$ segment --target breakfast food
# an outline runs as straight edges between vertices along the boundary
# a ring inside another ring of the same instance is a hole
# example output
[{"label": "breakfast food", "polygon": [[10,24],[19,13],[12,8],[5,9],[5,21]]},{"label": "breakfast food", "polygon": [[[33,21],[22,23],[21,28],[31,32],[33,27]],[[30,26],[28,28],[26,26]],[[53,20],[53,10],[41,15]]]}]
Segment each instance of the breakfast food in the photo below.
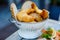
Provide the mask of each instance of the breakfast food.
[{"label": "breakfast food", "polygon": [[[42,10],[40,10],[34,2],[29,3],[32,4],[28,6],[30,6],[30,8],[24,9],[23,8],[26,3],[25,3],[19,12],[16,12],[18,14],[13,14],[15,13],[14,10],[15,12],[14,8],[14,7],[11,6],[11,10],[13,18],[15,18],[17,21],[22,22],[40,22],[48,18],[49,16],[48,11],[44,9]],[[16,10],[17,10],[16,6],[15,8]],[[14,16],[15,15],[17,16]]]},{"label": "breakfast food", "polygon": [[34,21],[34,17],[31,16],[27,14],[25,10],[21,11],[16,15],[18,21],[26,22],[30,22]]},{"label": "breakfast food", "polygon": [[42,29],[42,35],[36,40],[42,40],[40,39],[44,40],[42,39],[47,40],[60,40],[60,30],[56,31],[56,30],[52,28],[48,28],[46,29]]},{"label": "breakfast food", "polygon": [[31,13],[30,16],[34,17],[34,21],[38,22],[43,20],[41,16],[40,15],[35,13]]},{"label": "breakfast food", "polygon": [[31,8],[32,1],[28,1],[24,2],[21,8],[21,10],[26,10],[30,8]]},{"label": "breakfast food", "polygon": [[16,6],[13,2],[10,6],[11,14],[12,12],[12,17],[16,19],[15,14],[16,16],[17,10]]},{"label": "breakfast food", "polygon": [[36,12],[40,14],[41,12],[42,14],[42,10],[38,8],[34,2],[31,4],[31,6],[34,10],[35,9]]}]

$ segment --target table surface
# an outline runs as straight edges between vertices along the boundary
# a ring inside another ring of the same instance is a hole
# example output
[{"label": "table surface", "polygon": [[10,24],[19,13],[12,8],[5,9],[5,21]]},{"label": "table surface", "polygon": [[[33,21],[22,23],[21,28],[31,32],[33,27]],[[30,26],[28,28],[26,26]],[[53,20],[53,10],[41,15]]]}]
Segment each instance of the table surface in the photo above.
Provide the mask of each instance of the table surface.
[{"label": "table surface", "polygon": [[[23,38],[19,36],[18,31],[17,31],[11,35],[7,38],[4,40],[21,40]],[[53,23],[60,23],[59,21],[51,20],[53,19],[48,19],[48,22]],[[27,40],[26,38],[25,40]],[[34,40],[35,40],[35,39],[34,38]]]}]

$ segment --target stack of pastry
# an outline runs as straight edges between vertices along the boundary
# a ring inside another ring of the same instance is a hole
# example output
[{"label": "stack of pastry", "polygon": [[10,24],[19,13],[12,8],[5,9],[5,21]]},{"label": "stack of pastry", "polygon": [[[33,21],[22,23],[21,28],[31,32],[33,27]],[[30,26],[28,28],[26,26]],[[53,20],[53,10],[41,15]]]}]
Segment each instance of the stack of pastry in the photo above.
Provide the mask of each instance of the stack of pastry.
[{"label": "stack of pastry", "polygon": [[[17,12],[16,17],[14,16],[14,13],[12,9],[11,11],[13,15],[12,16],[13,16],[13,18],[14,18],[20,22],[40,22],[46,19],[49,17],[48,11],[44,9],[42,10],[37,7],[36,4],[33,2],[31,3],[31,5],[30,5],[31,7],[25,10],[24,9],[22,9],[19,12]],[[12,5],[12,4],[11,4]],[[12,6],[11,7],[12,7]]]}]

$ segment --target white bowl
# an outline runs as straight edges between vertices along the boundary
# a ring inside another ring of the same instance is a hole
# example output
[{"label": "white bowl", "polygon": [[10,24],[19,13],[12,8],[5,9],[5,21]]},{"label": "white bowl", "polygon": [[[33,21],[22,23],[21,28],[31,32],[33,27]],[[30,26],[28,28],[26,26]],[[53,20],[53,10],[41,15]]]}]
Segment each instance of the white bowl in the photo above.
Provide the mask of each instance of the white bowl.
[{"label": "white bowl", "polygon": [[18,34],[22,37],[27,39],[31,39],[39,37],[41,34],[41,32],[40,32],[44,27],[44,26],[47,22],[48,19],[45,20],[41,22],[32,23],[20,22],[17,21],[13,19],[11,22],[15,24],[19,29]]},{"label": "white bowl", "polygon": [[31,23],[20,22],[16,21],[15,24],[17,27],[23,30],[38,30],[44,27],[44,26],[47,21],[47,19],[41,22]]},{"label": "white bowl", "polygon": [[9,20],[16,25],[20,30],[18,32],[20,36],[24,38],[31,39],[39,37],[41,35],[40,31],[42,30],[40,29],[43,29],[45,24],[47,23],[48,17],[47,19],[42,21],[42,22],[30,23],[24,22],[20,22],[12,18]]}]

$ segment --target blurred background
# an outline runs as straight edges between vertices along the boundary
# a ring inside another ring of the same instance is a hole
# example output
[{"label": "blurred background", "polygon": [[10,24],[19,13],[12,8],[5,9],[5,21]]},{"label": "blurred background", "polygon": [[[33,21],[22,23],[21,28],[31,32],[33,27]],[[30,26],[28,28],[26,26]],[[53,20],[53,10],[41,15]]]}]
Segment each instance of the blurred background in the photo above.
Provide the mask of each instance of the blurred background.
[{"label": "blurred background", "polygon": [[[8,21],[10,20],[7,19],[10,19],[11,15],[10,10],[10,4],[14,2],[16,5],[18,9],[20,9],[22,5],[25,1],[29,1],[27,0],[0,0],[0,40],[3,39],[7,38],[7,37],[19,29],[12,23]],[[46,9],[50,12],[49,16],[50,14],[50,19],[54,19],[55,20],[60,21],[60,15],[59,17],[60,11],[60,0],[29,0],[35,2],[37,6],[41,9]],[[5,35],[6,35],[6,36],[5,37]]]}]

